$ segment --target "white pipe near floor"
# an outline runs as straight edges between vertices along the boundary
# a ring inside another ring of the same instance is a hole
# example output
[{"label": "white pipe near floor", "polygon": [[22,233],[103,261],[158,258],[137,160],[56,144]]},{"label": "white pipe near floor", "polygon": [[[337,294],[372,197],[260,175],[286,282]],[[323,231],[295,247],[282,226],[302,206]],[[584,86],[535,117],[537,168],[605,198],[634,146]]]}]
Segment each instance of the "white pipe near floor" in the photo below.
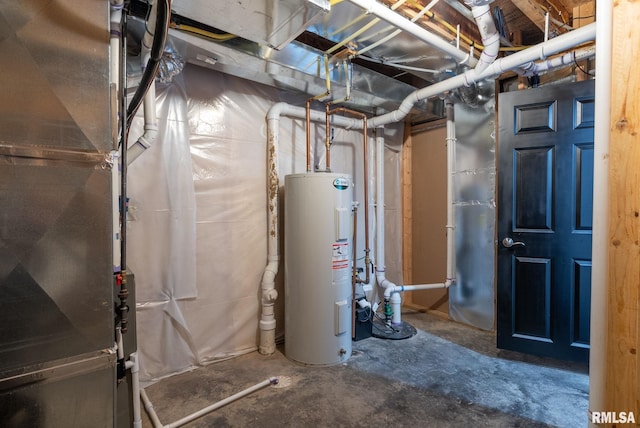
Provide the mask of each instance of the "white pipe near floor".
[{"label": "white pipe near floor", "polygon": [[[611,109],[611,89],[612,35],[613,9],[612,0],[599,0],[596,4],[596,11],[598,22],[596,37],[596,66],[595,101],[594,156],[592,263],[591,307],[589,366],[589,411],[598,411],[611,410],[606,408],[606,362],[608,319],[607,297],[608,261],[609,193],[608,186]],[[589,426],[595,427],[589,418]]]},{"label": "white pipe near floor", "polygon": [[130,359],[125,364],[126,368],[131,370],[132,386],[132,393],[133,401],[132,405],[133,423],[133,428],[142,428],[141,408],[140,397],[139,368],[138,352],[135,352],[130,355]]},{"label": "white pipe near floor", "polygon": [[239,392],[231,396],[210,405],[204,408],[167,425],[163,425],[154,409],[153,405],[146,392],[143,388],[139,391],[146,410],[155,428],[177,428],[187,424],[197,419],[222,407],[270,385],[274,385],[278,383],[278,377],[272,377],[257,384]]},{"label": "white pipe near floor", "polygon": [[447,283],[434,283],[430,284],[403,285],[395,285],[387,287],[384,294],[385,298],[389,298],[394,294],[407,291],[417,291],[439,289],[444,289],[448,287]]},{"label": "white pipe near floor", "polygon": [[163,428],[164,426],[160,420],[156,413],[153,405],[144,389],[140,389],[140,396],[144,405],[146,411],[154,427],[155,428]]}]

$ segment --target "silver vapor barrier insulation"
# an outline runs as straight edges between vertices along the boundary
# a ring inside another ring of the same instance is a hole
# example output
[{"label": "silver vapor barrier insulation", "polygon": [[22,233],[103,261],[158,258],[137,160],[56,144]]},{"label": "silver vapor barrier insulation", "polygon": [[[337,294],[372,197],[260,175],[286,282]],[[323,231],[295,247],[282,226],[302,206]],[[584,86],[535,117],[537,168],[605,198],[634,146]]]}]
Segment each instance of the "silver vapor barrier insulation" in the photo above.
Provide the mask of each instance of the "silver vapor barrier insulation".
[{"label": "silver vapor barrier insulation", "polygon": [[453,174],[454,190],[456,253],[456,283],[449,288],[449,311],[452,319],[486,330],[494,330],[494,240],[496,212],[495,207],[495,180],[496,176],[495,161],[494,116],[495,118],[494,86],[493,82],[483,82],[482,94],[490,94],[483,98],[478,96],[473,106],[459,102],[455,106],[456,154]]},{"label": "silver vapor barrier insulation", "polygon": [[[0,80],[3,88],[0,100],[0,204],[2,211],[0,226],[0,310],[3,322],[0,327],[0,417],[4,424],[15,424],[14,416],[25,409],[32,409],[33,426],[70,426],[82,421],[113,421],[114,362],[110,353],[113,346],[112,211],[111,199],[112,137],[110,109],[108,5],[98,2],[51,1],[37,0],[28,2],[0,2]],[[84,406],[69,408],[69,404],[78,402]],[[86,397],[86,391],[93,391],[91,399]]]}]

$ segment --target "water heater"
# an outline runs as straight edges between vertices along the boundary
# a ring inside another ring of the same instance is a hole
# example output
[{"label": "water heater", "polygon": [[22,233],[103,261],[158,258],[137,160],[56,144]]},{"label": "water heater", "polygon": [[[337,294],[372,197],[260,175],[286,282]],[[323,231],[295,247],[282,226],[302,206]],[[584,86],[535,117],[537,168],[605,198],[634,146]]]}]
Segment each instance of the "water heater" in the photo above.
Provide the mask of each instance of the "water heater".
[{"label": "water heater", "polygon": [[347,360],[351,356],[352,324],[352,305],[351,270],[352,260],[351,237],[353,188],[350,175],[331,173],[302,173],[285,176],[284,260],[285,270],[285,356],[291,360],[308,365],[333,365]]}]

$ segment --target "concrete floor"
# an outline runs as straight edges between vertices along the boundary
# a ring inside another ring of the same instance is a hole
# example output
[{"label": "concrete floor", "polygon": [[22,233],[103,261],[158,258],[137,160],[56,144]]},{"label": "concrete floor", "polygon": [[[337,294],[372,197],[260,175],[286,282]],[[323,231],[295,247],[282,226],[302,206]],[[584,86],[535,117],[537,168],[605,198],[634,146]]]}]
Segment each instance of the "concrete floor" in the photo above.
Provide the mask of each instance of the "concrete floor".
[{"label": "concrete floor", "polygon": [[[495,349],[495,335],[423,313],[407,312],[403,318],[418,329],[418,335],[401,341],[370,338],[353,343],[353,356],[344,364],[322,368],[301,366],[286,359],[281,346],[273,356],[262,356],[256,352],[165,379],[146,389],[161,421],[167,424],[273,376],[281,378],[280,385],[267,387],[192,422],[188,427],[369,427],[373,426],[416,427],[586,427],[588,399],[588,370],[587,366],[565,363]],[[149,420],[144,414],[143,427],[152,427]]]}]

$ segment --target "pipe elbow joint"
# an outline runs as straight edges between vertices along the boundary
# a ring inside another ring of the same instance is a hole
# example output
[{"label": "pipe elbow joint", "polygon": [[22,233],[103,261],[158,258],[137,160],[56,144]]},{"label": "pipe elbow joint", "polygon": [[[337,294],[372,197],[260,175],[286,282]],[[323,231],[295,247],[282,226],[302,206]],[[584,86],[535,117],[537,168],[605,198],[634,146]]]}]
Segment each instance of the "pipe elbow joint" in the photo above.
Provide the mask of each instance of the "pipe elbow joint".
[{"label": "pipe elbow joint", "polygon": [[275,104],[268,110],[267,117],[268,120],[279,120],[281,115],[288,105],[287,103],[283,102],[279,102]]},{"label": "pipe elbow joint", "polygon": [[262,296],[262,300],[263,304],[272,304],[276,301],[278,297],[278,293],[276,289],[274,288],[268,288],[270,289],[263,290]]}]

